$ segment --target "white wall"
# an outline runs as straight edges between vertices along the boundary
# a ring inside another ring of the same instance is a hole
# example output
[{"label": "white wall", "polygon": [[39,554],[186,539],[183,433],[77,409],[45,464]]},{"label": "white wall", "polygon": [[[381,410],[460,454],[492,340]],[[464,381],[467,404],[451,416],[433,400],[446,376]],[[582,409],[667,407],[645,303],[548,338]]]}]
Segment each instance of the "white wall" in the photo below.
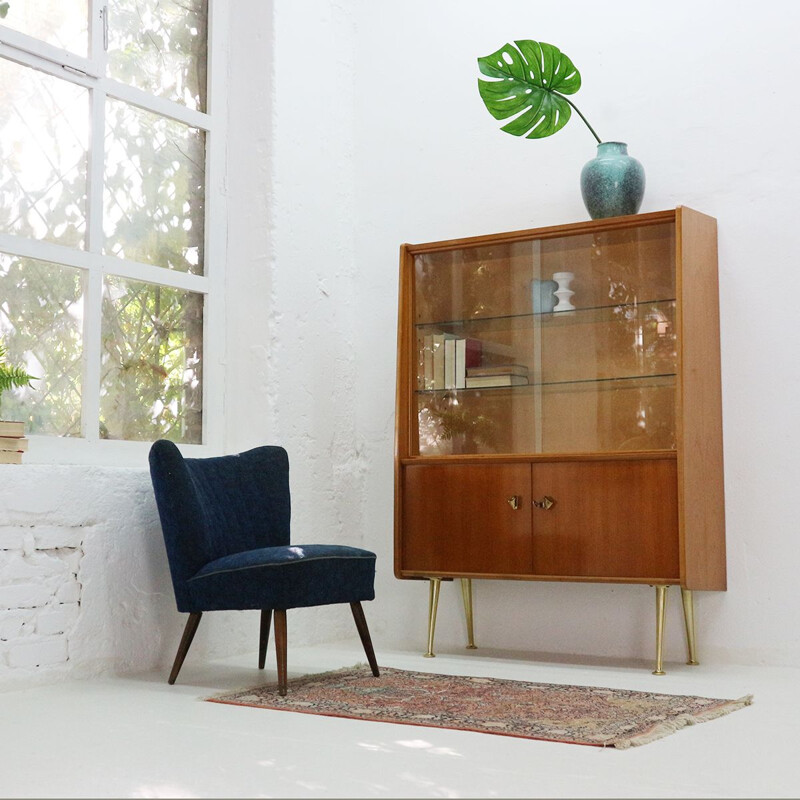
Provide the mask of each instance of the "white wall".
[{"label": "white wall", "polygon": [[[547,40],[568,53],[582,72],[584,84],[575,101],[603,138],[624,140],[646,168],[648,184],[642,212],[688,204],[719,219],[724,417],[730,591],[696,598],[701,655],[705,661],[797,663],[800,647],[793,582],[798,566],[790,491],[798,485],[798,421],[793,402],[800,383],[800,362],[791,329],[792,300],[800,290],[793,252],[798,111],[790,81],[798,65],[792,38],[799,18],[795,4],[767,2],[756,15],[743,3],[686,2],[669,5],[636,2],[549,4],[406,0],[402,3],[321,0],[300,4],[276,0],[271,195],[260,213],[271,226],[251,235],[271,257],[241,265],[261,288],[267,266],[273,271],[269,295],[231,297],[230,315],[264,301],[270,326],[244,313],[265,353],[251,363],[262,382],[233,404],[244,412],[229,419],[230,442],[242,442],[257,431],[285,444],[292,455],[296,535],[365,543],[379,553],[378,600],[368,608],[378,646],[423,646],[427,589],[418,582],[397,582],[392,575],[392,465],[398,244],[586,220],[578,188],[579,169],[595,152],[594,141],[577,116],[556,136],[542,141],[521,140],[502,134],[477,97],[475,59],[515,37]],[[525,651],[652,657],[654,605],[651,588],[487,582],[475,585],[479,644]],[[456,586],[444,585],[437,641],[441,650],[462,646],[463,631]],[[264,162],[258,150],[247,162],[259,184],[229,197],[232,207],[252,216],[251,199],[263,200]],[[681,623],[675,597],[668,618],[668,658],[682,658]],[[253,98],[265,86],[260,51],[249,62]],[[228,368],[241,374],[248,360],[231,357]]]},{"label": "white wall", "polygon": [[[800,276],[795,255],[798,156],[795,138],[800,119],[792,82],[800,65],[794,41],[800,17],[796,3],[766,1],[755,15],[748,4],[680,1],[668,5],[638,2],[547,4],[504,0],[491,4],[461,1],[385,3],[358,0],[356,7],[356,236],[363,334],[359,338],[359,426],[371,444],[364,521],[382,560],[381,601],[414,610],[393,620],[386,639],[423,645],[424,588],[389,578],[392,482],[389,416],[392,406],[397,244],[586,220],[577,182],[582,164],[595,154],[594,140],[577,116],[556,136],[536,142],[504,135],[478,99],[476,58],[517,37],[552,42],[569,55],[582,73],[583,85],[574,100],[602,138],[626,141],[647,172],[643,212],[687,205],[719,218],[723,390],[729,578],[729,592],[698,595],[697,604],[701,654],[705,659],[796,664],[800,655],[800,609],[793,584],[799,568],[797,518],[791,500],[800,485],[798,393],[800,386],[800,358],[794,327],[793,299],[800,297]],[[483,645],[546,652],[652,656],[654,606],[651,588],[486,582],[476,586],[478,638]],[[444,587],[439,647],[459,646],[463,638],[456,587]],[[677,597],[673,598],[668,621],[669,659],[683,654]]]},{"label": "white wall", "polygon": [[[364,541],[363,503],[368,462],[364,436],[357,423],[358,343],[362,334],[354,244],[357,227],[354,201],[353,96],[354,19],[346,4],[322,1],[237,4],[232,14],[229,101],[229,217],[227,449],[232,452],[265,443],[281,444],[289,450],[294,541],[360,544]],[[290,644],[356,633],[348,607],[293,612],[288,621]]]},{"label": "white wall", "polygon": [[[166,680],[187,616],[177,612],[148,471],[141,469],[69,465],[22,465],[0,465],[1,502],[0,507],[0,691],[67,677],[85,677],[108,672],[136,672],[160,667]],[[259,612],[218,612],[204,616],[188,659],[195,663],[257,648]]]}]

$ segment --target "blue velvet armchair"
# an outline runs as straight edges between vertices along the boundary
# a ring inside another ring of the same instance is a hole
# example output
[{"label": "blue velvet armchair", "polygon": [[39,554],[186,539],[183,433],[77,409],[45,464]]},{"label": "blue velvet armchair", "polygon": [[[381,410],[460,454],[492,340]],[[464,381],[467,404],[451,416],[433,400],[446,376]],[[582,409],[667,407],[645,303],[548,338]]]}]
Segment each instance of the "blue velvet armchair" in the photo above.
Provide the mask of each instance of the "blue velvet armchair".
[{"label": "blue velvet armchair", "polygon": [[150,470],[178,611],[190,613],[168,682],[174,684],[205,610],[261,609],[259,669],[264,667],[271,622],[274,614],[279,693],[284,696],[287,690],[286,609],[348,602],[373,674],[380,675],[361,602],[374,599],[375,554],[364,549],[337,545],[290,545],[289,459],[283,447],[263,446],[236,455],[208,458],[184,458],[173,442],[159,439],[152,445],[149,456]]}]

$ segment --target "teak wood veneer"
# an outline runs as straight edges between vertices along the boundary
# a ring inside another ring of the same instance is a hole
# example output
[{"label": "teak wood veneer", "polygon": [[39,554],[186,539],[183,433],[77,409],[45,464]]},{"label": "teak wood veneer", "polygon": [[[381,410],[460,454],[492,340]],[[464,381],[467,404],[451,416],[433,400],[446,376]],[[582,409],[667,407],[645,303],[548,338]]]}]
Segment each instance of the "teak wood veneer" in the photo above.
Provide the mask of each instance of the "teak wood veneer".
[{"label": "teak wood veneer", "polygon": [[[428,653],[431,657],[440,581],[460,578],[472,647],[472,578],[646,584],[656,586],[656,674],[663,674],[662,646],[667,586],[681,587],[690,663],[695,663],[693,590],[726,590],[716,220],[684,206],[674,210],[401,247],[400,260],[395,459],[395,573],[398,578],[430,580]],[[470,367],[453,355],[458,344],[445,345],[445,339],[472,340],[484,365],[514,364],[528,376],[526,385],[465,388]],[[533,311],[530,282],[548,280],[557,271],[573,272],[574,311]]]}]

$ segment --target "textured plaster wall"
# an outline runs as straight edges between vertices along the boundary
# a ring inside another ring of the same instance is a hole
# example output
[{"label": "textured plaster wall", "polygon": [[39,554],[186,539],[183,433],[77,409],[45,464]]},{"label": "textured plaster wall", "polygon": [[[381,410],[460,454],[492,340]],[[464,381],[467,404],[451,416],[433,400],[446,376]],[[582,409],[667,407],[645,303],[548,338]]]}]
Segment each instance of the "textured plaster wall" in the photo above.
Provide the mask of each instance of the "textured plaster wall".
[{"label": "textured plaster wall", "polygon": [[[552,139],[527,142],[502,134],[477,97],[475,59],[513,38],[537,38],[558,44],[579,66],[585,83],[575,100],[603,138],[626,140],[647,171],[644,212],[686,204],[719,218],[723,391],[730,592],[698,595],[697,615],[701,657],[707,661],[796,663],[800,654],[799,613],[792,586],[799,567],[792,500],[800,475],[797,453],[800,423],[794,409],[800,374],[790,299],[800,295],[800,275],[793,264],[797,104],[790,102],[798,8],[786,2],[767,2],[756,16],[746,4],[676,1],[666,10],[660,5],[622,0],[611,7],[581,0],[566,7],[506,0],[491,5],[457,0],[388,2],[316,0],[300,4],[276,0],[272,19],[262,4],[248,2],[234,28],[231,138],[231,248],[241,255],[229,264],[228,444],[232,450],[268,439],[288,446],[293,466],[295,536],[364,543],[379,553],[378,600],[367,608],[377,647],[424,646],[427,594],[424,583],[396,581],[392,574],[393,480],[392,468],[398,247],[402,243],[586,220],[578,186],[579,169],[595,152],[594,141],[577,117]],[[475,586],[477,641],[486,647],[527,652],[650,658],[653,650],[654,593],[647,587],[479,581]],[[443,586],[437,640],[441,649],[461,648],[464,632],[457,586]],[[670,599],[666,659],[683,658],[682,625],[676,596]],[[323,639],[348,632],[315,615],[289,625],[300,635]],[[275,42],[271,67],[266,38],[270,30]]]},{"label": "textured plaster wall", "polygon": [[144,470],[85,467],[0,466],[3,500],[0,517],[0,687],[14,686],[22,681],[64,674],[87,674],[112,668],[124,669],[157,663],[162,656],[163,638],[170,633],[169,596],[164,592],[166,575],[159,554],[163,548]]},{"label": "textured plaster wall", "polygon": [[[65,678],[161,669],[166,678],[187,616],[176,611],[167,561],[148,470],[143,469],[69,465],[1,465],[0,470],[0,678],[0,691]],[[193,644],[187,665],[256,649],[259,615],[256,611],[206,613]],[[351,633],[352,624],[347,606],[322,615],[299,610],[291,614],[291,640],[294,645]],[[336,526],[328,523],[329,540],[336,540]]]},{"label": "textured plaster wall", "polygon": [[[148,470],[144,469],[80,466],[2,465],[0,469],[3,502],[0,508],[0,690],[68,676],[88,676],[104,672],[135,672],[161,667],[167,675],[187,616],[177,613]],[[251,649],[258,636],[258,612],[218,612],[204,616],[189,658],[196,661]]]},{"label": "textured plaster wall", "polygon": [[[229,92],[229,219],[227,448],[233,452],[264,443],[283,444],[289,453],[294,542],[364,542],[363,506],[368,463],[364,433],[360,430],[356,413],[359,381],[358,342],[362,335],[358,272],[355,257],[356,212],[354,194],[354,19],[348,3],[313,0],[300,4],[279,0],[273,3],[246,2],[232,16],[232,41]],[[288,616],[290,643],[352,635],[356,632],[347,606],[313,611],[298,610]]]}]

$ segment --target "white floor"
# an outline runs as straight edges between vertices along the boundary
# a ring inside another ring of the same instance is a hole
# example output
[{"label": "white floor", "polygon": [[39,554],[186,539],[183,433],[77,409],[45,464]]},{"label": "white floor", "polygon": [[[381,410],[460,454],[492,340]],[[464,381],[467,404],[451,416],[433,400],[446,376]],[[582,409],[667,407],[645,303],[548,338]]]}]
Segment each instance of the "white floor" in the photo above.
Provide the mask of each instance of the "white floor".
[{"label": "white floor", "polygon": [[[379,652],[380,663],[398,668],[734,698],[753,693],[755,704],[717,720],[687,728],[649,745],[622,751],[463,732],[331,718],[201,702],[210,694],[276,679],[273,670],[257,671],[254,656],[204,664],[189,656],[176,686],[168,686],[163,673],[69,682],[0,694],[0,797],[163,797],[274,798],[559,797],[667,798],[692,797],[800,797],[800,670],[771,668],[667,665],[667,677],[653,677],[645,665],[603,662],[578,664],[486,650],[424,658],[417,653]],[[358,643],[323,647],[289,649],[290,676],[349,666],[364,660]]]}]

